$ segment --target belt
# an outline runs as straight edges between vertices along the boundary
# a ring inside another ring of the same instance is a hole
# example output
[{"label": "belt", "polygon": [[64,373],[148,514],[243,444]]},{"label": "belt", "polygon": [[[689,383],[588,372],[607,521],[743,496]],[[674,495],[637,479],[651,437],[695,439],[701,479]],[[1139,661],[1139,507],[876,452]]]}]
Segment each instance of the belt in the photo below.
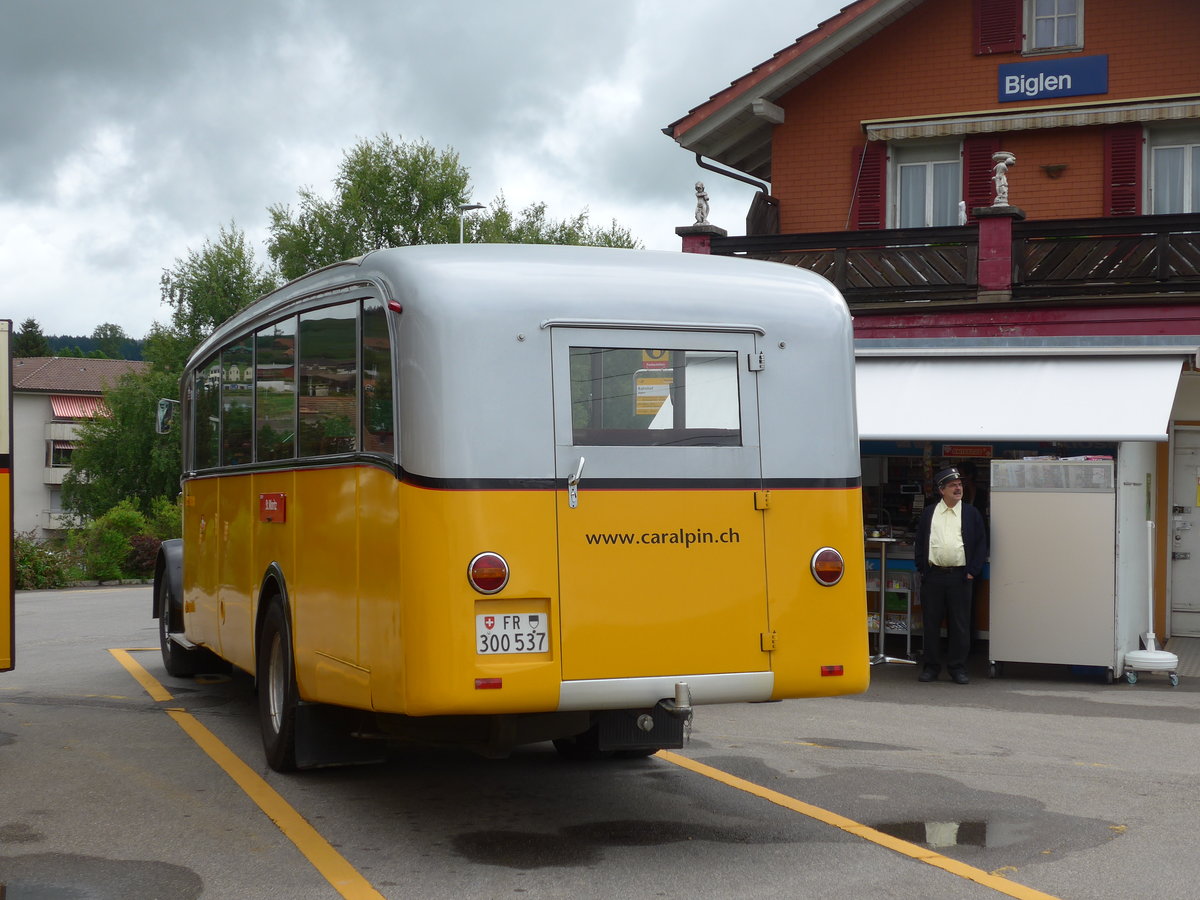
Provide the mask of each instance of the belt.
[{"label": "belt", "polygon": [[967,566],[956,566],[946,567],[930,564],[929,567],[932,570],[952,572],[956,572],[965,570]]}]

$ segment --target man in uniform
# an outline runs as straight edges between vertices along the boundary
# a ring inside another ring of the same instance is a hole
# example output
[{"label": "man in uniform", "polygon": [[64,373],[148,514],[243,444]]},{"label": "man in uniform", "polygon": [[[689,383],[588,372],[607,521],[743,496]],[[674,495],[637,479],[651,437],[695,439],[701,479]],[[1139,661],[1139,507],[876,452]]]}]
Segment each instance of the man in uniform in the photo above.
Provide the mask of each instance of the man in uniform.
[{"label": "man in uniform", "polygon": [[[914,547],[915,564],[922,575],[920,599],[923,612],[923,642],[922,665],[918,680],[925,683],[936,680],[944,663],[953,681],[959,684],[967,684],[966,660],[970,645],[971,607],[974,582],[980,575],[987,558],[987,542],[983,517],[979,511],[963,500],[963,481],[958,469],[950,467],[941,470],[934,476],[934,484],[940,496],[937,504],[927,505],[922,515]],[[943,618],[946,624],[947,648],[943,654],[940,634]]]}]

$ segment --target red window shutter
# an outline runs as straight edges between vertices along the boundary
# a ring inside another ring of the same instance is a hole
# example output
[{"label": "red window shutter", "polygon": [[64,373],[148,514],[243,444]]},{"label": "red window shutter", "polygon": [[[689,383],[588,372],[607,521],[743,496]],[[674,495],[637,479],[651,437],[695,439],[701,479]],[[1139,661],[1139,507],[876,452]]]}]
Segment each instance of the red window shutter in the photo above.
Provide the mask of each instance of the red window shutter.
[{"label": "red window shutter", "polygon": [[1141,125],[1124,125],[1107,128],[1104,133],[1104,169],[1105,177],[1104,216],[1128,216],[1141,214],[1142,180],[1142,152],[1143,134]]},{"label": "red window shutter", "polygon": [[886,146],[884,142],[872,141],[862,148],[855,148],[853,160],[855,184],[851,221],[853,230],[877,230],[885,228],[886,182]]},{"label": "red window shutter", "polygon": [[976,221],[973,211],[975,207],[991,206],[995,196],[994,187],[992,180],[994,166],[991,156],[1000,149],[1000,137],[996,135],[980,135],[963,138],[963,186],[962,195],[966,205],[968,224]]},{"label": "red window shutter", "polygon": [[974,0],[974,34],[976,55],[1015,52],[1021,49],[1022,29],[1022,0]]}]

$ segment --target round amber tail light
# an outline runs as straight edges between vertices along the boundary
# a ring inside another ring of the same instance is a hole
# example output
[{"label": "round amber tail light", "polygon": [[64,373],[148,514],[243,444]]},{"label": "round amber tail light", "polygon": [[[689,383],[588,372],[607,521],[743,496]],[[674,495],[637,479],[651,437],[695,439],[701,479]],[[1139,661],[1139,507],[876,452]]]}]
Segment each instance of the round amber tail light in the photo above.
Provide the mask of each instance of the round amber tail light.
[{"label": "round amber tail light", "polygon": [[824,586],[832,586],[837,584],[841,579],[844,573],[844,562],[840,553],[832,547],[824,547],[814,553],[811,563],[811,569],[813,576],[818,583]]},{"label": "round amber tail light", "polygon": [[495,594],[504,588],[509,578],[509,570],[507,562],[498,554],[490,552],[485,552],[477,555],[472,559],[468,567],[468,579],[472,587],[479,592],[485,594]]}]

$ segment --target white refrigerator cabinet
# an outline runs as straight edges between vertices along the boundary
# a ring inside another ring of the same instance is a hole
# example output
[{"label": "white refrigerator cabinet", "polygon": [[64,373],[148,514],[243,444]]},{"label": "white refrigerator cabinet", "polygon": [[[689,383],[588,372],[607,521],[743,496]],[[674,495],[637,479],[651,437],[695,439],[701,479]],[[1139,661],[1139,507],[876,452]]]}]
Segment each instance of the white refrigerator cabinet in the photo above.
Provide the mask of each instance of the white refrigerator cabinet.
[{"label": "white refrigerator cabinet", "polygon": [[992,461],[991,470],[989,655],[992,675],[1002,674],[1003,662],[1043,663],[1104,668],[1109,681],[1122,672],[1125,650],[1137,649],[1138,632],[1145,629],[1146,551],[1145,523],[1151,504],[1153,444],[1122,443],[1118,465],[1109,460],[1068,461],[1062,460]]}]

